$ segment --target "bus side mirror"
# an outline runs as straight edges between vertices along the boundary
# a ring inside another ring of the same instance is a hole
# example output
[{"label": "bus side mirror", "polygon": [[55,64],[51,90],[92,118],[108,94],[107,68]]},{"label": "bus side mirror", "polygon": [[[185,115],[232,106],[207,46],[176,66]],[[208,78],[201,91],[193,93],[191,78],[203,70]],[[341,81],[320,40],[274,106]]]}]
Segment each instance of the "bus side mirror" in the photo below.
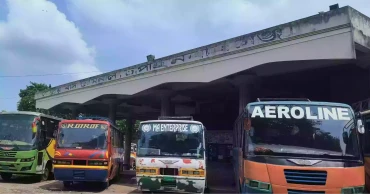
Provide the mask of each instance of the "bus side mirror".
[{"label": "bus side mirror", "polygon": [[357,122],[357,129],[360,134],[364,134],[365,132],[365,128],[363,124],[361,119],[358,119]]},{"label": "bus side mirror", "polygon": [[59,131],[55,130],[54,129],[53,136],[55,138],[57,138],[57,132]]},{"label": "bus side mirror", "polygon": [[349,140],[348,133],[347,131],[346,131],[342,133],[343,141],[346,145],[347,144]]}]

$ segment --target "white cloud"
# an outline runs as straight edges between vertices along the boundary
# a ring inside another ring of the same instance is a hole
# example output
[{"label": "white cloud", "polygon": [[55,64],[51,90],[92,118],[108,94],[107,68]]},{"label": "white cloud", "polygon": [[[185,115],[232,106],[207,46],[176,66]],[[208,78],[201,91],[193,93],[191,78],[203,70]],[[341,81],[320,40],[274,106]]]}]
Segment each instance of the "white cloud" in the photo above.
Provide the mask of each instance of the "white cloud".
[{"label": "white cloud", "polygon": [[[66,73],[75,72],[98,72],[99,70],[95,65],[95,50],[87,45],[77,27],[72,22],[68,21],[65,15],[58,11],[57,7],[53,3],[43,0],[34,0],[30,1],[18,0],[8,0],[7,4],[9,12],[6,20],[0,23],[0,64],[5,69],[5,73],[14,75],[35,74]],[[97,74],[97,73],[89,74],[75,74],[74,79],[79,79]]]},{"label": "white cloud", "polygon": [[370,14],[370,7],[366,0],[327,0],[324,2],[320,0],[313,0],[308,3],[303,4],[300,0],[192,0],[179,0],[175,1],[167,0],[93,0],[68,0],[68,5],[69,11],[75,20],[82,23],[87,22],[94,25],[94,29],[99,28],[111,32],[116,32],[117,37],[109,37],[116,40],[124,39],[133,49],[140,50],[147,54],[151,53],[160,56],[167,55],[229,38],[281,24],[316,14],[320,11],[329,11],[329,5],[338,3],[342,6],[350,5],[366,14]]}]

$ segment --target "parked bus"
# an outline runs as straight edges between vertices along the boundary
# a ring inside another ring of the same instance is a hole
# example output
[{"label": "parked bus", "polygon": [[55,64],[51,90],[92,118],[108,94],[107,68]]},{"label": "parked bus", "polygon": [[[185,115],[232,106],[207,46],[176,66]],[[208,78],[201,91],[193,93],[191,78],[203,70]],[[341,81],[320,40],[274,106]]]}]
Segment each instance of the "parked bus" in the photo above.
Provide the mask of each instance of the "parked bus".
[{"label": "parked bus", "polygon": [[56,149],[54,163],[54,175],[56,180],[63,181],[64,186],[68,188],[73,185],[73,182],[101,182],[104,188],[108,188],[110,180],[118,179],[120,176],[120,170],[122,165],[123,143],[123,133],[106,118],[96,117],[79,117],[78,120],[65,120],[60,123],[57,139]]},{"label": "parked bus", "polygon": [[53,168],[52,161],[54,157],[55,147],[55,142],[54,135],[57,130],[59,123],[62,119],[36,112],[6,112],[0,113],[0,174],[2,179],[6,181],[10,180],[14,174],[32,175],[36,175],[40,181],[45,181],[52,177]]},{"label": "parked bus", "polygon": [[204,138],[204,133],[205,129],[202,123],[197,121],[193,121],[192,117],[160,117],[159,120],[154,120],[141,122],[139,128],[139,138],[137,146],[136,171],[137,184],[140,191],[178,191],[192,193],[203,193],[206,188],[206,166]]},{"label": "parked bus", "polygon": [[358,123],[358,125],[362,125],[364,128],[364,133],[361,138],[361,142],[362,146],[364,159],[365,171],[365,183],[367,191],[370,191],[370,140],[370,110],[362,110],[362,112],[359,112],[358,116],[362,119],[360,123]]},{"label": "parked bus", "polygon": [[290,193],[294,194],[307,193],[363,193],[365,180],[363,159],[359,142],[359,133],[363,132],[355,120],[354,113],[351,107],[345,104],[324,102],[312,102],[307,99],[303,100],[295,99],[258,99],[257,102],[249,103],[235,122],[234,138],[235,142],[234,158],[237,189],[242,193]]}]

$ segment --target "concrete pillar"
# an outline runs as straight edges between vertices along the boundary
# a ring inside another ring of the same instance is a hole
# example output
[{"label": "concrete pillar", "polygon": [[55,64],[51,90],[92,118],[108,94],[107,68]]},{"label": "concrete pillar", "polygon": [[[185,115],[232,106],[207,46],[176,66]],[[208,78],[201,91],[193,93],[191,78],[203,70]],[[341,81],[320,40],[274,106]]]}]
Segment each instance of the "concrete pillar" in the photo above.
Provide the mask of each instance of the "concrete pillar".
[{"label": "concrete pillar", "polygon": [[172,116],[170,115],[175,113],[173,112],[172,114],[171,99],[171,92],[169,91],[162,91],[160,96],[161,98],[161,116]]},{"label": "concrete pillar", "polygon": [[248,103],[252,101],[251,97],[252,89],[253,84],[257,81],[257,76],[251,75],[242,75],[244,76],[239,76],[233,79],[232,82],[232,83],[238,87],[239,91],[239,114],[242,113]]},{"label": "concrete pillar", "polygon": [[109,106],[109,118],[113,123],[115,126],[116,122],[116,117],[117,107],[117,103],[110,103]]},{"label": "concrete pillar", "polygon": [[71,110],[72,114],[71,116],[73,120],[77,118],[79,113],[77,108],[74,108]]},{"label": "concrete pillar", "polygon": [[109,108],[108,117],[115,125],[116,122],[116,118],[117,106],[119,105],[119,101],[117,99],[113,98],[105,98],[107,99],[103,99],[102,102],[108,105]]},{"label": "concrete pillar", "polygon": [[239,85],[239,105],[238,103],[239,109],[239,114],[243,112],[246,106],[251,100],[250,96],[251,96],[249,87],[247,86],[250,86],[246,83]]},{"label": "concrete pillar", "polygon": [[126,118],[127,131],[125,131],[125,136],[124,159],[124,170],[129,170],[130,168],[130,157],[131,149],[132,135],[134,124],[134,120],[130,117],[128,118]]},{"label": "concrete pillar", "polygon": [[369,86],[368,94],[368,98],[370,98],[370,65],[368,68],[368,88]]},{"label": "concrete pillar", "polygon": [[169,115],[174,116],[175,116],[175,104],[172,102],[170,102],[170,108]]}]

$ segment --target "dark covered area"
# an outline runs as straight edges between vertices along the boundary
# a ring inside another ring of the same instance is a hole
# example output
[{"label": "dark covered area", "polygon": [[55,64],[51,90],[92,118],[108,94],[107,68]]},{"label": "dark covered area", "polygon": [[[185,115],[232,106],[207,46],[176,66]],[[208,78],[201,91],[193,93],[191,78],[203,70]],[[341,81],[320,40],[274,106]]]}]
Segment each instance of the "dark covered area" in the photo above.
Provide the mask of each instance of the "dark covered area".
[{"label": "dark covered area", "polygon": [[[109,116],[109,107],[105,101],[107,98],[117,100],[117,119],[125,118],[128,114],[132,114],[134,119],[141,120],[157,119],[161,112],[162,93],[169,93],[171,115],[184,116],[192,115],[195,120],[201,121],[206,126],[207,132],[207,142],[210,147],[209,158],[213,160],[229,161],[232,142],[232,132],[235,120],[238,116],[239,112],[239,88],[232,82],[233,78],[247,74],[254,74],[257,78],[250,86],[247,92],[252,102],[259,98],[308,98],[312,101],[323,101],[338,102],[350,104],[368,98],[369,94],[370,81],[368,68],[361,66],[354,60],[318,60],[316,61],[302,61],[280,62],[266,64],[241,72],[236,75],[231,75],[209,83],[196,83],[192,82],[180,83],[168,83],[159,85],[131,96],[105,95],[85,103],[79,108],[79,112],[86,113],[93,115]],[[66,105],[60,105],[54,108],[66,107]]]},{"label": "dark covered area", "polygon": [[[231,161],[232,157],[233,135],[234,123],[239,114],[240,88],[232,81],[236,77],[246,75],[255,75],[256,79],[249,85],[247,92],[250,100],[254,101],[258,98],[308,98],[312,101],[325,101],[351,104],[369,97],[370,78],[368,67],[359,65],[355,60],[346,60],[338,61],[303,61],[279,62],[261,65],[255,68],[208,83],[168,83],[159,85],[131,96],[103,95],[79,106],[79,112],[102,116],[109,117],[109,106],[105,99],[112,99],[116,101],[116,119],[126,118],[129,113],[133,119],[144,121],[152,119],[156,120],[160,114],[163,101],[163,94],[167,94],[170,104],[170,115],[183,116],[191,115],[194,119],[203,123],[206,128],[207,164],[210,169],[207,173],[210,178],[209,182],[212,192],[227,184],[229,190],[219,190],[220,193],[230,192],[233,188],[234,179]],[[68,112],[68,103],[54,107]],[[222,172],[223,176],[213,176]]]}]

